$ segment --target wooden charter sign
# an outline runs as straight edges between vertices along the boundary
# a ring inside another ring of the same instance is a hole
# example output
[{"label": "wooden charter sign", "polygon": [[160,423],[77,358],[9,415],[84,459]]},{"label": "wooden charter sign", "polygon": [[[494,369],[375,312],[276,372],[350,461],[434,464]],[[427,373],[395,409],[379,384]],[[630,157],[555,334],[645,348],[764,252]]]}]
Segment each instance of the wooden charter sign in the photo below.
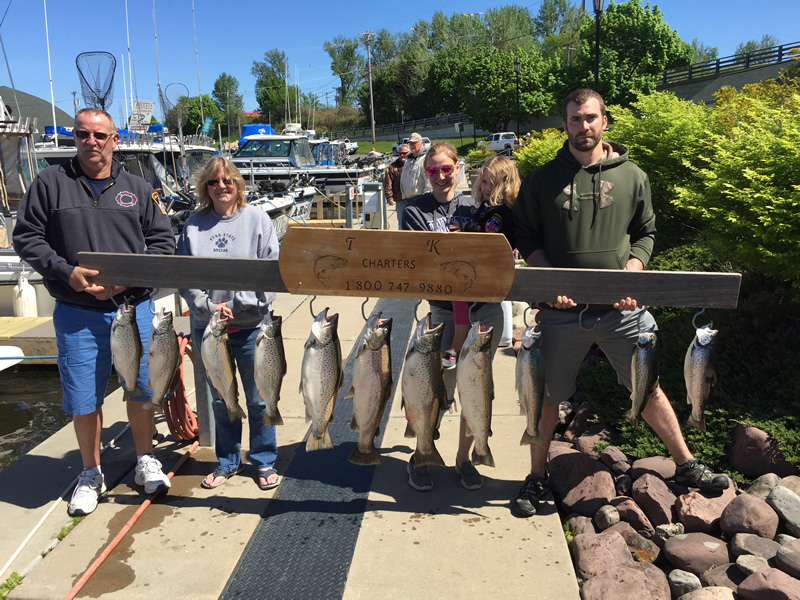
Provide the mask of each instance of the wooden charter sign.
[{"label": "wooden charter sign", "polygon": [[459,300],[497,302],[505,299],[514,279],[515,271],[511,248],[504,236],[475,233],[460,233],[372,230],[291,228],[282,241],[279,265],[284,284],[290,293],[368,297],[388,297],[436,300]]}]

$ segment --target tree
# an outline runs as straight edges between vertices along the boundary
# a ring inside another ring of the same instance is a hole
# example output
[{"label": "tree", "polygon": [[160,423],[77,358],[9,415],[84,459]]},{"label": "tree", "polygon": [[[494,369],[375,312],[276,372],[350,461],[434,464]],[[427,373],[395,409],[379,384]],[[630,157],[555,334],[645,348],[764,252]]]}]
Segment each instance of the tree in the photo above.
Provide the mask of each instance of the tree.
[{"label": "tree", "polygon": [[379,31],[372,46],[372,62],[373,68],[385,65],[392,61],[396,56],[399,50],[399,46],[397,36],[392,35],[388,30],[384,28]]},{"label": "tree", "polygon": [[511,5],[487,10],[485,17],[486,27],[491,39],[491,46],[497,49],[506,50],[512,50],[518,47],[527,47],[533,43],[535,36],[534,22],[528,8],[515,5]]},{"label": "tree", "polygon": [[694,64],[710,61],[718,58],[718,48],[707,46],[701,42],[696,38],[694,38],[691,43],[693,52],[691,63]]},{"label": "tree", "polygon": [[533,20],[534,34],[538,39],[543,49],[543,53],[546,58],[560,57],[562,62],[569,67],[580,48],[580,30],[583,14],[577,5],[569,4],[564,0],[544,0],[538,14]]},{"label": "tree", "polygon": [[338,89],[339,105],[350,106],[356,99],[356,85],[364,66],[365,60],[358,52],[359,42],[357,38],[350,39],[338,34],[332,42],[324,42],[323,48],[331,58],[331,69],[334,75],[340,79],[340,85]]},{"label": "tree", "polygon": [[[751,40],[745,43],[740,43],[737,47],[734,54],[741,59],[744,60],[747,55],[760,53],[760,51],[767,50],[775,46],[779,45],[779,41],[773,36],[769,34],[765,34],[760,41]],[[750,59],[750,64],[756,64],[767,61],[763,58],[755,57]]]},{"label": "tree", "polygon": [[[254,61],[250,72],[256,79],[255,91],[260,113],[270,121],[277,122],[283,114],[288,121],[287,106],[287,80],[288,60],[285,53],[277,49],[273,49],[265,52],[263,61]],[[290,92],[289,98],[295,97],[295,94]]]},{"label": "tree", "polygon": [[[184,134],[193,134],[197,132],[202,125],[201,112],[200,108],[201,104],[200,98],[196,97],[181,96],[176,105],[169,112],[166,119],[167,126],[172,132],[177,133],[178,129],[177,125],[179,120],[178,113],[185,121],[183,128]],[[211,117],[216,122],[221,122],[222,114],[217,105],[207,93],[202,96],[202,105],[203,109],[202,114],[206,117]]]},{"label": "tree", "polygon": [[239,116],[243,109],[243,101],[242,96],[239,92],[239,81],[233,76],[223,72],[216,80],[213,88],[212,95],[217,106],[223,114],[222,120],[226,127],[227,135],[229,138],[231,126],[238,127]]},{"label": "tree", "polygon": [[[692,47],[678,36],[663,19],[663,15],[657,6],[642,7],[639,0],[616,4],[612,0],[601,17],[599,89],[606,102],[627,105],[635,99],[635,90],[652,93],[663,70],[689,64],[692,56]],[[576,59],[567,71],[567,80],[571,88],[592,87],[594,78],[595,19],[587,13],[583,18],[581,29],[581,47]]]}]

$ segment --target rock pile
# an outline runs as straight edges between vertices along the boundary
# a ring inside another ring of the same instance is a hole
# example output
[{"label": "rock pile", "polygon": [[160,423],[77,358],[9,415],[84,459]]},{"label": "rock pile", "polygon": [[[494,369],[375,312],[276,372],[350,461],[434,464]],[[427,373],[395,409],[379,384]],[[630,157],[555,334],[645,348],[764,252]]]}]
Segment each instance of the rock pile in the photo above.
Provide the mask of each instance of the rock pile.
[{"label": "rock pile", "polygon": [[[569,547],[585,600],[667,599],[696,600],[737,598],[742,600],[775,598],[800,600],[800,478],[797,467],[786,462],[768,435],[752,427],[741,427],[733,451],[742,455],[730,457],[731,464],[746,464],[754,483],[743,492],[733,484],[717,496],[681,486],[672,481],[677,466],[670,458],[652,457],[631,461],[614,445],[600,450],[597,441],[608,441],[613,434],[610,427],[580,419],[589,409],[583,405],[577,411],[562,440],[553,442],[550,449],[550,485],[567,528],[575,535]],[[760,464],[752,458],[758,444],[767,449]]]}]

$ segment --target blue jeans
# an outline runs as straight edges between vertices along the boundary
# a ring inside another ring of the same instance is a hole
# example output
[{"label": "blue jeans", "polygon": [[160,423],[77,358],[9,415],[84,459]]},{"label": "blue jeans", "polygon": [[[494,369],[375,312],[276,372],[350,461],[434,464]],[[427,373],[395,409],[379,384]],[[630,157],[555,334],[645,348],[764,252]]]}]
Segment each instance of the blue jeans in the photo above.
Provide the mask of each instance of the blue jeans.
[{"label": "blue jeans", "polygon": [[[275,426],[264,426],[265,406],[264,402],[260,401],[254,378],[254,365],[255,343],[260,329],[256,328],[236,331],[228,334],[235,363],[243,385],[249,426],[250,462],[260,471],[273,467],[277,458],[277,446]],[[240,468],[241,460],[242,421],[237,419],[231,424],[226,406],[214,387],[209,381],[215,425],[215,449],[220,468],[226,471],[232,471]],[[204,329],[194,329],[192,333],[194,342],[193,349],[195,360],[201,359],[201,343]]]},{"label": "blue jeans", "polygon": [[[110,338],[115,311],[81,307],[57,302],[53,314],[53,322],[58,350],[58,365],[63,394],[62,408],[66,414],[85,415],[93,413],[103,405],[106,389],[112,369]],[[148,343],[153,318],[146,300],[136,305],[136,317],[143,349],[137,381],[139,392],[131,401],[144,402],[152,396],[152,390],[148,389],[147,354]]]}]

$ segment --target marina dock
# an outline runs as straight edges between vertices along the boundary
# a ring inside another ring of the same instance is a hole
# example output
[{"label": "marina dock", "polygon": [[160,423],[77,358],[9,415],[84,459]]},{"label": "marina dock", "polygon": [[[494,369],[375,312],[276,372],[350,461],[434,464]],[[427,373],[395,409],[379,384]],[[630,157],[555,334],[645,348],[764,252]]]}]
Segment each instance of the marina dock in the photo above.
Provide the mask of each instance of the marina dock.
[{"label": "marina dock", "polygon": [[[490,443],[497,468],[479,467],[486,484],[478,491],[463,490],[453,467],[457,443],[458,413],[445,415],[437,445],[448,467],[431,468],[435,486],[431,492],[416,492],[407,483],[406,466],[416,442],[403,436],[407,422],[400,406],[400,371],[415,319],[424,317],[428,304],[398,299],[370,299],[363,310],[368,315],[375,308],[394,319],[392,342],[395,389],[378,440],[382,464],[365,468],[346,461],[357,437],[348,430],[353,409],[343,397],[351,382],[355,348],[364,326],[361,311],[362,297],[317,297],[312,304],[316,313],[326,306],[338,313],[345,377],[330,430],[336,448],[306,453],[304,439],[308,430],[302,398],[298,391],[303,350],[312,322],[309,297],[281,293],[272,308],[283,317],[283,335],[288,366],[279,405],[285,424],[278,427],[279,458],[276,467],[284,479],[278,488],[264,493],[257,487],[252,466],[214,490],[204,490],[199,483],[217,464],[212,447],[198,447],[175,473],[170,492],[155,499],[76,597],[127,599],[150,597],[179,598],[473,598],[526,596],[544,600],[571,600],[581,597],[558,514],[551,500],[532,519],[516,519],[509,507],[529,469],[529,450],[518,444],[524,425],[514,388],[514,353],[510,347],[499,349],[494,362],[495,397]],[[81,463],[72,427],[67,426],[0,474],[0,519],[5,534],[0,539],[0,564],[17,555],[1,579],[15,572],[25,577],[8,598],[45,600],[63,598],[147,498],[133,483],[135,455],[120,390],[105,399],[103,444],[119,436],[101,457],[109,492],[96,511],[81,521],[59,543],[55,538],[71,521],[65,510]],[[155,453],[168,473],[191,446],[174,440],[160,416]],[[196,396],[189,357],[184,362],[184,378],[191,406]],[[246,421],[243,446],[247,445]]]}]

